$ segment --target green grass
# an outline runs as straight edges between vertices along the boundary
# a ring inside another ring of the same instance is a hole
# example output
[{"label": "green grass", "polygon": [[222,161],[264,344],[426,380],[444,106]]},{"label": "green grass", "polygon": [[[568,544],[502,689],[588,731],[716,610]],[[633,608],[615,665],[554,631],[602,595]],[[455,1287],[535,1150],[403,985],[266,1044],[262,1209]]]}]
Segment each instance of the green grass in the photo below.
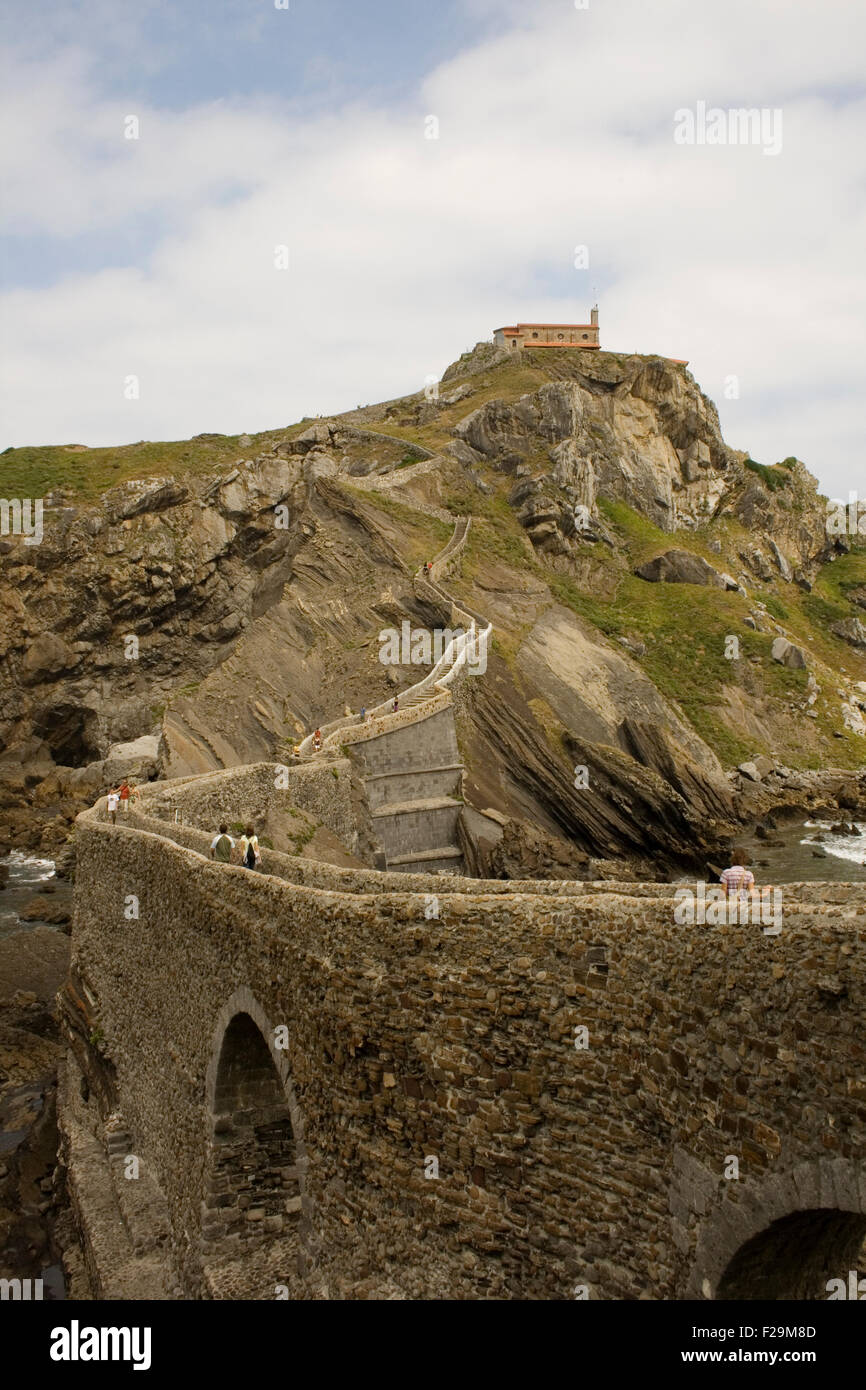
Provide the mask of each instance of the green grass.
[{"label": "green grass", "polygon": [[71,446],[32,446],[8,449],[0,455],[0,491],[4,496],[41,497],[56,489],[67,490],[83,500],[92,499],[126,480],[168,475],[182,481],[185,476],[195,476],[221,472],[242,459],[259,453],[274,443],[303,431],[308,422],[300,422],[285,429],[267,431],[251,436],[252,444],[241,448],[238,435],[180,441],[149,441],[70,452]]},{"label": "green grass", "polygon": [[812,622],[820,627],[825,627],[835,622],[846,619],[851,615],[849,606],[844,602],[828,600],[814,592],[805,596],[802,602],[803,610]]},{"label": "green grass", "polygon": [[340,489],[355,498],[371,511],[377,511],[401,523],[398,549],[403,559],[413,568],[441,550],[452,533],[453,528],[445,522],[425,512],[421,503],[416,507],[405,501],[400,501],[378,492],[368,491],[340,480]]},{"label": "green grass", "polygon": [[785,623],[790,621],[790,615],[789,611],[781,601],[773,595],[765,595],[764,601],[768,612],[781,623]]},{"label": "green grass", "polygon": [[305,824],[300,831],[290,837],[291,852],[295,855],[299,855],[305,846],[311,841],[315,834],[318,827],[318,823],[314,821]]},{"label": "green grass", "polygon": [[[760,665],[753,668],[766,693],[789,698],[804,693],[808,672],[790,670],[772,661],[770,654],[773,637],[744,628],[745,601],[736,593],[690,585],[649,584],[628,573],[623,579],[613,600],[607,601],[580,592],[571,580],[558,575],[549,579],[550,590],[559,601],[612,638],[639,635],[648,648],[640,664],[663,695],[678,705],[687,719],[724,762],[741,761],[755,752],[755,740],[738,738],[721,716],[724,687],[740,684],[741,673],[750,657],[759,657]],[[726,637],[736,634],[740,645],[740,661],[736,664],[725,657]]]},{"label": "green grass", "polygon": [[[792,479],[784,473],[779,473],[776,466],[763,465],[747,456],[745,463],[745,467],[760,477],[763,482],[770,490],[775,492],[789,485]],[[786,462],[785,467],[790,468],[791,464]]]},{"label": "green grass", "polygon": [[[848,603],[848,593],[853,589],[866,587],[866,546],[859,546],[848,553],[825,565],[819,573],[813,586],[813,594],[837,603]],[[848,609],[845,616],[851,616],[853,610]]]}]

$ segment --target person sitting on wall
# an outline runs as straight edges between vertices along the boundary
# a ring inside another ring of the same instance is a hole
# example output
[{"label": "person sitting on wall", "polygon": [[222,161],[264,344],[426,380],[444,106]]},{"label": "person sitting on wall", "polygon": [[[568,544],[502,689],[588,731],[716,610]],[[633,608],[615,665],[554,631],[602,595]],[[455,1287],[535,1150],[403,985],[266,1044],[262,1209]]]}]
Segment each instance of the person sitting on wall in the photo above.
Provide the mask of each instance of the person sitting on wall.
[{"label": "person sitting on wall", "polygon": [[731,853],[731,866],[723,871],[720,875],[720,880],[725,898],[730,896],[737,897],[742,893],[746,893],[755,889],[755,879],[753,873],[745,867],[746,853],[741,849],[734,849]]}]

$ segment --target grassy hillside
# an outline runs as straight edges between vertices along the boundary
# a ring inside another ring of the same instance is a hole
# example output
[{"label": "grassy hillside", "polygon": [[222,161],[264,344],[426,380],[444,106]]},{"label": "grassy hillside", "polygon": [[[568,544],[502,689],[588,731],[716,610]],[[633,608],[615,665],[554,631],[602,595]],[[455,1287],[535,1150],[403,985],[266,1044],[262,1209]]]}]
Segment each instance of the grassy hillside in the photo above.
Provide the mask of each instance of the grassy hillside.
[{"label": "grassy hillside", "polygon": [[229,467],[240,458],[253,456],[277,441],[301,432],[309,422],[300,422],[288,429],[268,431],[251,436],[252,444],[242,448],[239,443],[241,436],[211,436],[180,441],[143,441],[133,444],[91,449],[76,445],[11,448],[0,454],[0,491],[7,497],[42,497],[56,489],[68,490],[83,501],[92,500],[123,481],[169,474],[175,478],[216,473]]},{"label": "grassy hillside", "polygon": [[[866,681],[866,657],[828,631],[827,621],[851,616],[855,611],[845,595],[866,583],[866,548],[838,559],[822,569],[810,595],[793,584],[764,585],[750,578],[747,599],[739,593],[695,585],[651,584],[633,575],[634,567],[675,546],[699,554],[716,568],[741,572],[737,551],[752,537],[731,519],[699,529],[667,534],[624,503],[601,499],[599,506],[619,544],[616,551],[601,543],[580,549],[592,585],[582,588],[575,576],[554,572],[537,557],[493,473],[485,476],[497,489],[491,496],[471,497],[467,488],[447,499],[453,510],[473,510],[476,518],[464,561],[464,577],[471,581],[494,561],[544,581],[552,597],[612,639],[626,638],[647,647],[639,662],[660,691],[677,704],[694,728],[728,766],[762,753],[794,766],[820,767],[830,759],[837,766],[862,767],[866,758],[863,738],[841,729],[837,672]],[[792,670],[774,661],[769,653],[776,634],[756,632],[743,622],[758,601],[765,603],[769,622],[773,617],[808,654],[809,670]],[[736,710],[743,703],[769,733],[763,739],[737,721]],[[504,657],[515,654],[523,633],[518,627],[497,634]],[[811,719],[805,715],[805,704],[810,670],[822,688]],[[740,656],[735,662],[725,657],[727,637],[738,637]],[[710,538],[722,541],[721,554],[709,547]]]}]

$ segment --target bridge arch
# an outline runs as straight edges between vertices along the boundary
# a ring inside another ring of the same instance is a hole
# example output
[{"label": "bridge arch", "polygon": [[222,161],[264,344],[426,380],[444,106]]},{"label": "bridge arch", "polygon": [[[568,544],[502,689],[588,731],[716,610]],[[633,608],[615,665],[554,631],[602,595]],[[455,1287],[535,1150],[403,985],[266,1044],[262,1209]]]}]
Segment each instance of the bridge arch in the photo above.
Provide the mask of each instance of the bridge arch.
[{"label": "bridge arch", "polygon": [[215,1025],[205,1086],[208,1129],[208,1158],[205,1195],[202,1210],[202,1244],[206,1263],[225,1253],[250,1255],[279,1241],[285,1257],[287,1245],[296,1256],[300,1273],[306,1206],[305,1180],[307,1163],[302,1118],[291,1081],[286,1050],[277,1046],[276,1028],[250,989],[240,988],[222,1007]]},{"label": "bridge arch", "polygon": [[697,1244],[695,1262],[686,1297],[726,1300],[813,1300],[827,1298],[826,1282],[859,1267],[866,1238],[866,1163],[845,1159],[818,1159],[801,1164],[787,1172],[775,1174],[737,1194],[738,1200],[726,1197],[702,1225]]}]

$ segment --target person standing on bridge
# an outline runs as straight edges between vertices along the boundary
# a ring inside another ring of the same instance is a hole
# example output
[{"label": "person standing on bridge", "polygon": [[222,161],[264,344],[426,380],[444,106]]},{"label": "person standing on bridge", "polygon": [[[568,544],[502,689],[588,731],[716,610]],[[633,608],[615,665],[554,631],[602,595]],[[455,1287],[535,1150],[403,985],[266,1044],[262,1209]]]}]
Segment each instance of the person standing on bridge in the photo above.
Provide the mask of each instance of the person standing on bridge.
[{"label": "person standing on bridge", "polygon": [[258,840],[252,825],[247,825],[245,832],[239,843],[242,864],[252,870],[261,863],[261,855]]},{"label": "person standing on bridge", "polygon": [[393,702],[393,711],[394,713],[398,712],[399,706],[399,699],[396,695]]},{"label": "person standing on bridge", "polygon": [[212,842],[210,849],[211,858],[226,863],[230,863],[232,852],[235,847],[235,842],[228,833],[228,827],[225,823],[219,826],[219,833]]},{"label": "person standing on bridge", "polygon": [[317,752],[322,748],[322,738],[321,731],[318,727],[313,734],[313,750]]},{"label": "person standing on bridge", "polygon": [[116,818],[120,797],[118,791],[112,787],[107,796],[107,809],[108,815],[112,824],[116,824]]}]

